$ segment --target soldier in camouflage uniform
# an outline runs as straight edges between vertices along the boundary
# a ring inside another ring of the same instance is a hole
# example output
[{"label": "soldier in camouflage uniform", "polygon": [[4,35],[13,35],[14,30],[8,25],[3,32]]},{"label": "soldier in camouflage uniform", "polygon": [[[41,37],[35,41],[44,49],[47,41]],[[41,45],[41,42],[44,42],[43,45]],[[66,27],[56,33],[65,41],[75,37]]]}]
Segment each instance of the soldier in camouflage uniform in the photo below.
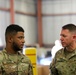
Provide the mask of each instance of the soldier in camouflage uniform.
[{"label": "soldier in camouflage uniform", "polygon": [[63,25],[61,32],[60,37],[61,35],[60,41],[61,39],[61,43],[64,48],[63,48],[56,53],[55,57],[50,65],[50,75],[76,75],[76,26],[73,24],[68,24],[64,26]]},{"label": "soldier in camouflage uniform", "polygon": [[33,69],[30,59],[26,56],[21,53],[25,40],[24,42],[24,32],[23,28],[17,25],[13,24],[12,24],[10,25],[6,28],[5,37],[6,41],[6,45],[5,49],[0,52],[0,75],[33,75]]}]

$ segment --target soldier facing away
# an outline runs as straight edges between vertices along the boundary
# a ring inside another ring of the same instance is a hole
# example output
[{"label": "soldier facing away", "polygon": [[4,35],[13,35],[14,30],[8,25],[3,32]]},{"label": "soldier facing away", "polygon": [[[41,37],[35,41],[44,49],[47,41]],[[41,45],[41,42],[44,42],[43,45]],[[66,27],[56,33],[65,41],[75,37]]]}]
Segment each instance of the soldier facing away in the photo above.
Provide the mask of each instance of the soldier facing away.
[{"label": "soldier facing away", "polygon": [[21,52],[23,48],[24,42],[25,44],[24,35],[24,29],[18,25],[14,24],[9,25],[6,29],[5,34],[6,45],[5,50],[4,48],[1,52],[0,50],[0,75],[33,75],[33,69],[30,59],[26,56],[21,53]]},{"label": "soldier facing away", "polygon": [[62,28],[60,35],[61,37],[60,36],[61,43],[64,48],[60,49],[56,54],[51,64],[50,65],[50,75],[76,75],[76,26],[73,24],[66,24],[68,25],[64,25]]}]

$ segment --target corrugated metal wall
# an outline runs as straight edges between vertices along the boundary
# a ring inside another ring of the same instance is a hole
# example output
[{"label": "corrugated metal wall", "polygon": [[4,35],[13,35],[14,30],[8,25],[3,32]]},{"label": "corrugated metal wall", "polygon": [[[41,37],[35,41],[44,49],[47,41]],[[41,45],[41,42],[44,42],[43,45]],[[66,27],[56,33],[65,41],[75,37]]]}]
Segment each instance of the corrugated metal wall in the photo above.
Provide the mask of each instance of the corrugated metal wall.
[{"label": "corrugated metal wall", "polygon": [[42,0],[42,7],[43,21],[43,43],[45,44],[49,44],[54,43],[55,40],[59,39],[60,35],[60,31],[62,26],[68,23],[72,23],[76,24],[76,20],[75,22],[76,18],[76,8],[75,10],[76,6],[76,0]]},{"label": "corrugated metal wall", "polygon": [[[35,13],[36,15],[36,5],[34,1],[32,0],[15,0],[15,10],[17,11],[21,11],[27,13],[28,13],[28,15],[20,14],[15,14],[15,23],[21,25],[25,30],[25,36],[26,44],[31,44],[29,45],[34,44],[37,42],[37,19],[36,18],[38,17],[34,16]],[[29,13],[33,14],[33,15],[29,15]]]},{"label": "corrugated metal wall", "polygon": [[[60,35],[60,31],[62,26],[68,23],[72,23],[76,24],[76,0],[42,0],[42,27],[43,35],[42,33],[43,39],[43,44],[52,44],[56,41],[55,40],[59,39]],[[15,23],[21,25],[25,30],[25,36],[26,44],[34,44],[38,42],[38,35],[37,24],[38,26],[37,21],[37,2],[36,4],[37,0],[35,3],[35,0],[14,0],[15,17]],[[0,37],[2,40],[3,44],[5,44],[5,36],[4,38],[5,28],[11,23],[10,20],[10,14],[9,10],[10,6],[10,0],[0,0]],[[8,8],[6,9],[3,8]]]}]

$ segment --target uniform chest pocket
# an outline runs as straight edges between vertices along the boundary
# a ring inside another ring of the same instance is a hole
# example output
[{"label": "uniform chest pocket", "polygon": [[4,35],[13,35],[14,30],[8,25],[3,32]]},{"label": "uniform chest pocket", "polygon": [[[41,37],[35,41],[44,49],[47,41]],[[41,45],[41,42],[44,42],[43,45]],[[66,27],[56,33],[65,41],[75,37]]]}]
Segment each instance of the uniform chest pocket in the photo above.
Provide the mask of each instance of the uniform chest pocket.
[{"label": "uniform chest pocket", "polygon": [[56,60],[56,64],[55,67],[60,70],[62,70],[62,68],[65,68],[67,63],[66,64],[66,60],[62,58]]},{"label": "uniform chest pocket", "polygon": [[15,73],[17,72],[17,67],[16,63],[15,63],[12,61],[3,61],[2,64],[3,64],[2,68],[3,70],[6,74]]},{"label": "uniform chest pocket", "polygon": [[25,62],[22,62],[18,64],[18,70],[23,73],[28,74],[29,72],[29,64]]}]

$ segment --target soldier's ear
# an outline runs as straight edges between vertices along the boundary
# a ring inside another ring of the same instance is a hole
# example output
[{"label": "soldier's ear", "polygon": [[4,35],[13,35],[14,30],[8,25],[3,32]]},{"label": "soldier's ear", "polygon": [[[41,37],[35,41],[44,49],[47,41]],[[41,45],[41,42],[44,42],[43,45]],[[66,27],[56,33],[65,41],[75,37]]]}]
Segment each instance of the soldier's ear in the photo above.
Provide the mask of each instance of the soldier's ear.
[{"label": "soldier's ear", "polygon": [[75,39],[76,41],[76,35],[73,35],[73,39]]},{"label": "soldier's ear", "polygon": [[13,37],[12,36],[8,36],[8,38],[7,38],[9,43],[11,43],[13,41]]}]

